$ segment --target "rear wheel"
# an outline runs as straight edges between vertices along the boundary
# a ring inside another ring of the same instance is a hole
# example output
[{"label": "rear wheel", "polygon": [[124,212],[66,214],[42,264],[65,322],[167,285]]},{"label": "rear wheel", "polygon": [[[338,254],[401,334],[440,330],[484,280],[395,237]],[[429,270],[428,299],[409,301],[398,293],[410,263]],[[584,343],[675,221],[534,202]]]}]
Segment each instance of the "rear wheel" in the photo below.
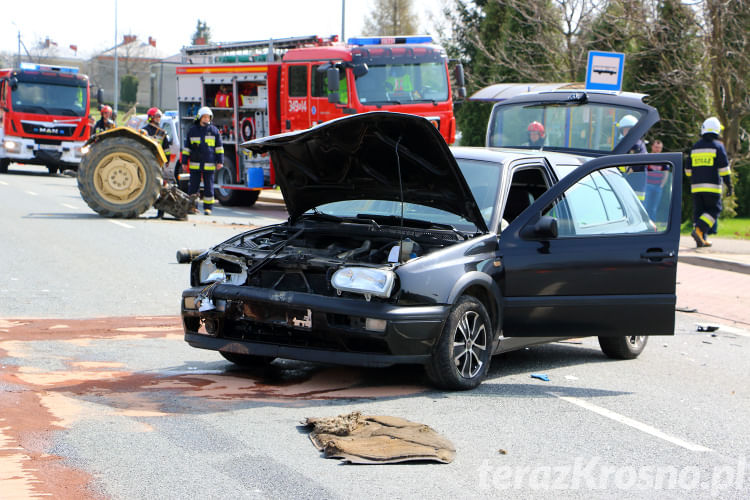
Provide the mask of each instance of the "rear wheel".
[{"label": "rear wheel", "polygon": [[238,366],[247,367],[259,367],[266,366],[272,362],[275,358],[273,357],[244,354],[220,351],[218,352],[227,360]]},{"label": "rear wheel", "polygon": [[439,388],[451,390],[466,390],[475,388],[484,380],[489,369],[491,356],[492,330],[488,313],[482,303],[472,296],[462,296],[453,307],[430,360],[426,366],[427,375],[431,382]]},{"label": "rear wheel", "polygon": [[648,336],[630,336],[608,337],[600,336],[598,339],[602,352],[608,357],[615,359],[633,359],[639,356],[647,344]]},{"label": "rear wheel", "polygon": [[259,195],[259,191],[238,190],[222,188],[217,186],[231,184],[236,184],[240,181],[236,177],[236,175],[233,161],[229,158],[225,157],[225,162],[222,168],[216,172],[214,193],[216,198],[222,205],[229,206],[253,206],[257,200]]},{"label": "rear wheel", "polygon": [[47,165],[47,168],[50,175],[54,175],[58,173],[60,171],[60,167],[55,165],[56,166]]},{"label": "rear wheel", "polygon": [[78,171],[78,187],[84,201],[95,211],[104,217],[131,218],[137,217],[152,207],[159,195],[162,182],[161,167],[156,157],[148,146],[131,137],[112,137],[103,139],[92,144],[89,153],[84,156]]}]

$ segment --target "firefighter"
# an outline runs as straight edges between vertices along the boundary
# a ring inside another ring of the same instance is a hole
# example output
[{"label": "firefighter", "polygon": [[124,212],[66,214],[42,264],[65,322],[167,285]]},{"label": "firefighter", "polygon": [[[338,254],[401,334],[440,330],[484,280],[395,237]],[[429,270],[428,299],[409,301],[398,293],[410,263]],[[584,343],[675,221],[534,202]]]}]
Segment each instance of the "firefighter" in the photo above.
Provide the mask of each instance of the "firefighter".
[{"label": "firefighter", "polygon": [[544,146],[545,138],[545,129],[542,123],[536,121],[532,121],[529,125],[527,129],[528,135],[528,143],[524,145],[534,148],[541,148]]},{"label": "firefighter", "polygon": [[716,222],[722,208],[721,199],[722,189],[721,182],[725,183],[727,196],[731,196],[733,192],[729,162],[724,146],[718,139],[724,127],[716,117],[708,117],[701,126],[701,139],[692,146],[684,174],[691,180],[691,190],[693,202],[693,219],[694,227],[691,234],[698,247],[711,247],[711,242],[707,240],[707,235]]},{"label": "firefighter", "polygon": [[[643,204],[645,201],[646,179],[644,165],[636,165],[629,167],[620,167],[625,174],[628,182],[638,198]],[[629,114],[622,117],[617,124],[620,134],[620,142],[627,136],[639,120],[634,116]],[[630,149],[627,153],[642,154],[648,153],[643,139],[639,138]]]},{"label": "firefighter", "polygon": [[[157,139],[161,138],[161,145],[167,159],[167,164],[170,162],[170,153],[171,141],[165,131],[160,126],[160,124],[162,113],[158,108],[152,107],[147,112],[147,123],[141,128],[148,135]],[[173,176],[173,173],[169,177],[170,180]]]},{"label": "firefighter", "polygon": [[93,135],[95,135],[111,128],[115,128],[115,124],[111,118],[112,116],[112,109],[109,105],[104,105],[100,110],[101,118],[95,123],[93,131]]},{"label": "firefighter", "polygon": [[210,108],[204,106],[198,110],[195,122],[189,130],[185,138],[183,156],[189,159],[190,180],[188,190],[188,196],[198,193],[202,177],[204,186],[203,207],[205,215],[210,215],[214,202],[214,174],[216,170],[222,168],[224,152],[220,131],[211,122],[213,114]]}]

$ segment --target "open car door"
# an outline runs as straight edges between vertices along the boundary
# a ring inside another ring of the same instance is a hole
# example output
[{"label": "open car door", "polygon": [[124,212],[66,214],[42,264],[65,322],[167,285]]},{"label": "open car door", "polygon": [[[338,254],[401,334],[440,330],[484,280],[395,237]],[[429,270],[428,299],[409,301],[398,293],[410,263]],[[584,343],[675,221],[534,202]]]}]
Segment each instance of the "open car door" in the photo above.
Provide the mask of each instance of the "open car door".
[{"label": "open car door", "polygon": [[[541,196],[503,231],[499,239],[499,256],[505,272],[501,285],[503,296],[503,335],[507,337],[544,336],[574,337],[579,336],[668,335],[674,334],[676,265],[679,244],[682,166],[682,155],[673,153],[606,156],[589,161],[564,178]],[[650,182],[659,187],[645,201],[639,200],[635,193],[636,187]]]}]

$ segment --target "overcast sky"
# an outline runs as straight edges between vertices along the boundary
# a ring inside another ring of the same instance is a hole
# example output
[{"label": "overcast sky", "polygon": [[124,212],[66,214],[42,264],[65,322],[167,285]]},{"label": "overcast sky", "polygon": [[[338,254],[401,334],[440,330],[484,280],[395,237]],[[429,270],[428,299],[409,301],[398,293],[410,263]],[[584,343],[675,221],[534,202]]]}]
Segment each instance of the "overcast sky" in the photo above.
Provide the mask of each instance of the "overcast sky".
[{"label": "overcast sky", "polygon": [[[117,0],[117,31],[120,42],[123,34],[133,34],[145,41],[150,35],[156,39],[157,45],[167,55],[177,53],[182,46],[189,44],[198,19],[205,20],[210,28],[213,41],[239,41],[309,35],[327,36],[340,33],[342,0],[233,0],[217,1],[195,0]],[[18,49],[17,35],[20,30],[22,42],[30,49],[39,41],[48,37],[67,53],[70,45],[77,45],[79,56],[88,57],[95,53],[113,47],[115,38],[115,0],[4,0],[0,22],[0,51],[16,53]],[[346,38],[360,34],[365,18],[372,10],[374,0],[346,0],[345,32]],[[419,16],[421,29],[427,33],[433,26],[428,13],[438,15],[443,0],[414,0],[415,11]]]}]

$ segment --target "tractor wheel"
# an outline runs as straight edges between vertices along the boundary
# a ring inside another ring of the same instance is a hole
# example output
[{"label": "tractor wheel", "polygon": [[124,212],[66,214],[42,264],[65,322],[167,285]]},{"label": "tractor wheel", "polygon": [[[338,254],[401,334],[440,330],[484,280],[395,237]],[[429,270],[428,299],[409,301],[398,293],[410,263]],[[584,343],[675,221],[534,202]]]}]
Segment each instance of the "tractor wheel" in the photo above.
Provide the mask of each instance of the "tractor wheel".
[{"label": "tractor wheel", "polygon": [[91,145],[91,149],[84,157],[78,169],[78,187],[84,201],[96,212],[105,217],[122,218],[135,218],[151,208],[159,195],[162,182],[161,167],[157,158],[148,146],[131,137],[112,137],[102,139]]}]

